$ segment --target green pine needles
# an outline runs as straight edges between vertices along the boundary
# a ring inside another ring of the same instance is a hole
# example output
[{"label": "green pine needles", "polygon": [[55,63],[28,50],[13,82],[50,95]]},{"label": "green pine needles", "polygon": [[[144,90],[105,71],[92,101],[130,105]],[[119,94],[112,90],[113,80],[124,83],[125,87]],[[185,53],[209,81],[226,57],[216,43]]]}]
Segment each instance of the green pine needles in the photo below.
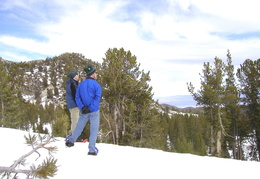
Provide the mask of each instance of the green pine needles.
[{"label": "green pine needles", "polygon": [[[31,151],[23,155],[18,159],[9,167],[4,167],[0,166],[0,176],[8,178],[16,178],[18,174],[23,174],[27,176],[27,178],[32,177],[30,178],[35,178],[46,179],[55,175],[58,170],[57,169],[57,164],[56,166],[57,160],[52,155],[52,153],[57,151],[56,147],[49,146],[47,145],[56,140],[52,137],[48,135],[30,135],[26,136],[25,135],[26,144],[32,147]],[[38,154],[38,156],[35,160],[35,161],[41,158],[41,154],[37,151],[40,149],[46,149],[49,153],[50,157],[42,161],[43,162],[36,167],[33,163],[28,169],[19,169],[19,165],[26,166],[26,158],[30,156],[30,155],[34,153]]]}]

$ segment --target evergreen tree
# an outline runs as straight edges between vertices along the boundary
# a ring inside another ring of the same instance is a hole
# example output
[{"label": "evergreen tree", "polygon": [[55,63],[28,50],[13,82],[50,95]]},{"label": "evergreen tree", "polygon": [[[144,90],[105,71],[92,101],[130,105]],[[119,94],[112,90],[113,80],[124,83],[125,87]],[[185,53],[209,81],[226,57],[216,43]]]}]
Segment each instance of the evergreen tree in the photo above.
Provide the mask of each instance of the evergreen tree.
[{"label": "evergreen tree", "polygon": [[19,126],[21,111],[22,113],[21,106],[21,102],[20,98],[21,98],[19,89],[16,89],[15,81],[8,75],[7,76],[7,71],[2,60],[2,58],[0,58],[0,73],[1,77],[0,86],[0,100],[1,106],[0,110],[1,114],[0,125],[7,127],[15,128]]},{"label": "evergreen tree", "polygon": [[205,141],[204,143],[204,139],[201,134],[197,132],[196,134],[195,132],[194,141],[194,145],[193,143],[194,148],[194,152],[199,155],[203,156],[207,155]]},{"label": "evergreen tree", "polygon": [[65,137],[68,133],[67,134],[67,130],[69,127],[69,122],[68,124],[69,119],[68,121],[69,117],[65,114],[61,115],[63,116],[57,118],[53,123],[52,128],[52,135],[55,137]]},{"label": "evergreen tree", "polygon": [[181,137],[177,139],[176,147],[176,151],[180,153],[194,153],[193,146],[191,142],[192,141],[187,141],[185,137]]},{"label": "evergreen tree", "polygon": [[258,160],[260,160],[260,97],[259,93],[260,89],[260,59],[253,61],[249,59],[247,59],[240,67],[237,72],[237,76],[239,80],[240,84],[240,88],[242,96],[242,101],[244,105],[247,115],[250,120],[251,124],[252,134],[254,134],[256,139],[256,144],[258,152]]},{"label": "evergreen tree", "polygon": [[234,70],[234,66],[232,64],[232,60],[230,52],[228,50],[227,59],[227,64],[225,68],[227,79],[226,77],[225,84],[225,90],[223,103],[224,102],[226,118],[230,121],[230,125],[228,133],[232,134],[231,136],[227,134],[225,135],[227,139],[227,140],[230,144],[230,148],[232,149],[233,154],[233,158],[238,159],[242,159],[241,153],[242,149],[241,142],[242,144],[241,127],[240,129],[241,123],[241,118],[240,113],[241,113],[240,109],[239,100],[239,93],[236,82]]},{"label": "evergreen tree", "polygon": [[224,65],[221,59],[218,59],[216,56],[214,63],[214,67],[211,67],[209,62],[204,64],[203,75],[201,75],[201,89],[196,92],[191,82],[188,86],[189,93],[191,93],[195,101],[204,108],[205,114],[207,118],[211,125],[211,153],[217,156],[221,156],[222,149],[222,145],[225,129],[222,116],[221,108],[223,104],[224,89],[223,85],[224,69]]},{"label": "evergreen tree", "polygon": [[102,115],[106,122],[108,127],[107,134],[111,136],[112,143],[128,145],[130,143],[136,143],[133,145],[143,146],[144,140],[149,132],[150,122],[156,120],[152,115],[151,108],[151,104],[153,103],[151,90],[153,89],[147,84],[150,80],[149,74],[139,70],[140,64],[137,64],[136,56],[132,56],[130,51],[126,52],[123,48],[119,49],[113,48],[115,49],[109,49],[106,53],[106,58],[103,59],[101,75],[101,84],[103,88],[103,107],[101,111]]}]

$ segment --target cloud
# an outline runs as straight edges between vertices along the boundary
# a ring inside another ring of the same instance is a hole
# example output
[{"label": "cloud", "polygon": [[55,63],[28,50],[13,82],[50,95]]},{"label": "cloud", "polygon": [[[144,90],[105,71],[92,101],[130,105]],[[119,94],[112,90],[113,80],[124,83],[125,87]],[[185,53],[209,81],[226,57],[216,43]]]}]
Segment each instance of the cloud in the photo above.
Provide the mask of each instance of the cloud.
[{"label": "cloud", "polygon": [[[212,62],[216,56],[225,61],[228,48],[231,52],[234,62],[237,66],[248,58],[255,60],[259,57],[260,39],[258,35],[260,30],[259,12],[256,5],[258,2],[251,0],[244,2],[231,0],[227,2],[222,0],[216,1],[192,0],[152,0],[148,2],[143,0],[127,1],[120,0],[108,1],[99,0],[87,1],[80,0],[70,1],[62,1],[56,0],[51,2],[47,1],[20,1],[4,1],[0,9],[4,17],[5,21],[0,22],[1,26],[5,27],[5,31],[0,30],[0,52],[3,58],[28,59],[38,57],[47,57],[59,55],[65,52],[73,52],[80,53],[92,60],[101,62],[109,48],[123,48],[130,51],[133,55],[137,56],[137,60],[145,71],[150,71],[152,85],[156,96],[170,96],[180,94],[188,94],[186,82],[192,82],[199,85],[199,73],[202,69],[203,63],[208,61]],[[20,52],[12,55],[11,52]],[[9,22],[14,22],[12,26]]]},{"label": "cloud", "polygon": [[[258,12],[257,9],[258,1],[256,0],[239,1],[235,0],[231,0],[227,1],[223,0],[213,1],[195,0],[191,0],[191,1],[197,8],[206,13],[209,14],[216,16],[222,17],[226,19],[237,19],[253,21],[257,21],[258,18],[253,15]],[[247,17],[251,17],[250,19]]]},{"label": "cloud", "polygon": [[[8,60],[12,59],[12,61],[20,62],[21,61],[31,61],[32,59],[27,57],[27,56],[19,54],[21,55],[18,54],[17,56],[15,53],[8,52],[6,52],[2,54],[4,56],[9,58],[5,59],[4,57],[4,60]],[[35,59],[39,59],[41,58],[37,58]]]}]

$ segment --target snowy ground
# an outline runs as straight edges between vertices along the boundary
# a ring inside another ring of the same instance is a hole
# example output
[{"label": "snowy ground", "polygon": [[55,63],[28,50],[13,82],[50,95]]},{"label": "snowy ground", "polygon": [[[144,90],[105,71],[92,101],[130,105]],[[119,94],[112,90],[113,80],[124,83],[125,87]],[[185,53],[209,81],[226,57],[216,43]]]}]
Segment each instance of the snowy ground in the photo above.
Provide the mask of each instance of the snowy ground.
[{"label": "snowy ground", "polygon": [[[192,178],[205,179],[230,178],[234,179],[255,178],[259,177],[260,162],[245,161],[241,161],[229,159],[224,159],[212,157],[204,157],[188,154],[171,153],[158,150],[119,146],[115,145],[99,143],[97,146],[99,150],[99,154],[96,156],[91,156],[87,155],[88,149],[88,143],[76,143],[74,147],[70,148],[65,147],[64,142],[64,138],[56,138],[60,141],[55,142],[50,146],[58,146],[58,151],[53,155],[58,161],[58,171],[54,178],[59,179],[71,178],[76,179],[89,178],[102,179],[106,178],[117,179],[150,179],[173,178],[188,179]],[[18,158],[32,149],[25,144],[24,136],[29,133],[22,131],[13,129],[1,128],[0,126],[0,139],[1,143],[0,152],[0,166],[9,166]],[[40,150],[41,156],[37,161],[34,160],[38,157],[35,153],[26,161],[28,162],[27,169],[32,162],[36,165],[48,156],[47,152]],[[19,175],[19,179],[26,178],[22,175]]]}]

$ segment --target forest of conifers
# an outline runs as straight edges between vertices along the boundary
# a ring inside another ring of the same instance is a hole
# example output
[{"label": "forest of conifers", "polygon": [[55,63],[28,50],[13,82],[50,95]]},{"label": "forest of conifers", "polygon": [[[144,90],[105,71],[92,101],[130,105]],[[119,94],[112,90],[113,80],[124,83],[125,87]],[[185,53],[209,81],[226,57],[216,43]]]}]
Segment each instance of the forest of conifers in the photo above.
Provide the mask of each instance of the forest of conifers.
[{"label": "forest of conifers", "polygon": [[[198,155],[207,155],[244,160],[254,160],[259,161],[260,143],[260,97],[259,93],[260,85],[260,59],[254,60],[247,59],[235,71],[230,52],[227,53],[227,57],[224,61],[216,57],[213,65],[206,61],[202,66],[202,73],[197,75],[201,80],[201,85],[199,89],[195,89],[191,81],[187,83],[187,88],[202,110],[198,112],[180,113],[173,112],[172,108],[163,106],[153,99],[152,88],[149,84],[150,78],[149,73],[141,69],[136,57],[129,51],[114,48],[107,51],[102,63],[95,62],[77,53],[65,53],[55,57],[27,62],[11,62],[0,58],[0,74],[1,78],[0,85],[0,126],[25,130],[32,130],[38,133],[51,133],[45,126],[50,124],[52,135],[56,137],[66,137],[70,126],[69,113],[65,101],[65,85],[69,71],[74,70],[79,72],[82,81],[86,77],[83,70],[84,66],[91,65],[99,71],[98,81],[103,88],[101,104],[101,122],[98,142],[158,149],[171,152],[190,153]],[[86,139],[90,133],[87,125],[81,137]]]}]

